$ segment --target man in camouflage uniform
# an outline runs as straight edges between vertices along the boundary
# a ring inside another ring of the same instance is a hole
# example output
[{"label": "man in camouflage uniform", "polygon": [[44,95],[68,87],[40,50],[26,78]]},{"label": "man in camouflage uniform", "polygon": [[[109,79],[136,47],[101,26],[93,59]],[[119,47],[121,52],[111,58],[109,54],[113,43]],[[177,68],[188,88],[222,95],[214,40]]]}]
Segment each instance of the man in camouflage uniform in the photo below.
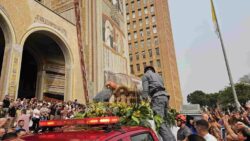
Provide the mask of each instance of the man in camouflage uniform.
[{"label": "man in camouflage uniform", "polygon": [[[142,78],[142,84],[143,88],[142,97],[143,99],[147,99],[149,96],[151,99],[151,106],[154,112],[154,114],[160,115],[163,119],[167,118],[166,115],[167,115],[168,105],[169,96],[165,90],[164,84],[162,79],[160,75],[156,73],[155,74],[155,69],[151,66],[147,66],[144,70],[144,74]],[[175,138],[173,134],[170,129],[165,122],[160,126],[159,133],[164,141],[175,141]]]}]

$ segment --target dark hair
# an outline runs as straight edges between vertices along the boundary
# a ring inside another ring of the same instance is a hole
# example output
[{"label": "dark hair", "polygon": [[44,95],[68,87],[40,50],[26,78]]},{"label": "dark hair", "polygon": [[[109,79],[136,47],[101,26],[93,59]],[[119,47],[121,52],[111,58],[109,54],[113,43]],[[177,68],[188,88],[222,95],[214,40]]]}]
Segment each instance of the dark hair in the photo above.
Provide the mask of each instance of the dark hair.
[{"label": "dark hair", "polygon": [[25,120],[21,119],[17,122],[20,123],[21,121],[25,122],[23,121]]},{"label": "dark hair", "polygon": [[204,138],[198,135],[194,134],[188,136],[188,141],[206,141]]},{"label": "dark hair", "polygon": [[209,128],[209,124],[206,120],[202,119],[197,121],[196,122],[196,126],[200,126],[201,127],[205,130],[208,130]]},{"label": "dark hair", "polygon": [[17,134],[13,132],[9,132],[11,133],[7,133],[3,135],[2,140],[13,139],[17,137]]},{"label": "dark hair", "polygon": [[18,129],[16,132],[16,134],[18,134],[23,131],[26,132],[26,130],[24,129]]},{"label": "dark hair", "polygon": [[21,112],[21,113],[26,114],[27,113],[26,109],[22,109]]},{"label": "dark hair", "polygon": [[186,122],[187,120],[186,124],[191,125],[190,120],[194,120],[194,117],[187,115],[186,118]]}]

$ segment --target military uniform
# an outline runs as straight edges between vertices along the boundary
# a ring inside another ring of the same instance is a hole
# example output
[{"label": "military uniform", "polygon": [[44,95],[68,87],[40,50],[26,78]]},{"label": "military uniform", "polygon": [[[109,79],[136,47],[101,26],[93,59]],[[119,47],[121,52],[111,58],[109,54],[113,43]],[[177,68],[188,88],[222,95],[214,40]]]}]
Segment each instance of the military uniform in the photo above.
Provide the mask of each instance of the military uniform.
[{"label": "military uniform", "polygon": [[[142,98],[145,99],[148,97],[152,98],[151,99],[151,106],[154,112],[154,114],[158,114],[159,115],[163,118],[165,119],[167,114],[169,96],[165,90],[164,84],[162,79],[160,75],[154,72],[154,70],[149,69],[147,70],[146,70],[142,78],[142,83],[143,87]],[[173,134],[170,129],[165,122],[160,126],[159,133],[164,141],[174,141],[176,140]]]}]

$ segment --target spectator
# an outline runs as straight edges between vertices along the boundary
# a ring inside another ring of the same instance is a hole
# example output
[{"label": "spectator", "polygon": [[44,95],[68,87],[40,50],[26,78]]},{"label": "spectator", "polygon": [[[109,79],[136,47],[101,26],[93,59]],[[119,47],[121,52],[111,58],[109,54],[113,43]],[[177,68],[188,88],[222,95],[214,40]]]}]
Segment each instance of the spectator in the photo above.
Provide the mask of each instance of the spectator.
[{"label": "spectator", "polygon": [[27,133],[24,129],[20,129],[16,131],[17,136],[20,137],[26,135]]},{"label": "spectator", "polygon": [[192,132],[192,134],[197,134],[197,132],[194,126],[194,118],[192,116],[188,116],[187,114],[186,118],[187,118],[186,126],[189,127],[189,128]]},{"label": "spectator", "polygon": [[31,116],[26,113],[26,109],[22,109],[21,111],[21,115],[19,116],[17,121],[23,120],[24,122],[24,124],[23,129],[25,129],[28,133],[29,131],[29,129],[30,117]]},{"label": "spectator", "polygon": [[8,111],[10,104],[10,100],[8,95],[5,95],[3,102],[3,111],[4,109],[5,113],[8,113]]},{"label": "spectator", "polygon": [[181,128],[177,131],[177,140],[179,141],[183,141],[187,140],[187,137],[192,134],[191,130],[186,126],[186,116],[185,116],[181,114],[180,114],[176,116],[177,126]]},{"label": "spectator", "polygon": [[[17,124],[16,131],[21,130],[19,129],[23,129],[24,125],[24,120],[20,119],[22,120],[19,120]],[[25,129],[24,128],[24,130],[25,130]]]},{"label": "spectator", "polygon": [[57,119],[61,119],[61,115],[62,105],[60,104],[56,106],[55,115],[55,117],[53,118]]},{"label": "spectator", "polygon": [[38,104],[37,109],[36,107],[33,111],[33,115],[32,119],[33,123],[32,128],[33,129],[35,133],[37,133],[39,128],[40,114],[40,110],[41,106],[39,105]]},{"label": "spectator", "polygon": [[202,119],[207,120],[205,121],[209,121],[209,117],[207,113],[202,113]]},{"label": "spectator", "polygon": [[198,133],[198,135],[202,136],[206,141],[217,141],[217,139],[208,132],[209,128],[209,124],[206,120],[202,119],[197,121],[196,122],[196,126],[195,126]]},{"label": "spectator", "polygon": [[9,111],[8,110],[10,120],[9,125],[9,127],[14,127],[14,124],[16,116],[16,107],[14,106],[16,106],[14,102],[10,104]]},{"label": "spectator", "polygon": [[241,122],[237,122],[237,118],[236,117],[232,118],[229,121],[229,116],[225,115],[223,118],[224,125],[228,133],[227,138],[227,140],[232,140],[243,141],[247,141],[247,138],[250,138],[247,136],[247,132],[249,131],[249,129],[246,125]]}]

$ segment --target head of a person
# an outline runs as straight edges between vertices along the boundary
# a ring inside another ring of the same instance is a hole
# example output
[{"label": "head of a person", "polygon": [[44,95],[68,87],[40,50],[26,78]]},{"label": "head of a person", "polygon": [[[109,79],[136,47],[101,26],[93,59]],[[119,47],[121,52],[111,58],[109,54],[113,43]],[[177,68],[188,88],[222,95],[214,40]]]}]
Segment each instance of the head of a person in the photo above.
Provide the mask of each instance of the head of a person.
[{"label": "head of a person", "polygon": [[209,115],[206,113],[202,113],[202,119],[206,120],[207,122],[209,119]]},{"label": "head of a person", "polygon": [[186,120],[186,124],[190,125],[194,125],[194,117],[190,116],[186,116],[187,122]]},{"label": "head of a person", "polygon": [[195,127],[198,133],[198,135],[203,136],[205,136],[208,132],[209,128],[209,124],[208,121],[207,121],[203,119],[199,120],[198,119],[195,123]]},{"label": "head of a person", "polygon": [[2,140],[8,140],[17,138],[17,134],[14,132],[11,132],[4,134],[2,138]]},{"label": "head of a person", "polygon": [[194,134],[190,135],[189,135],[187,139],[187,141],[206,141],[204,138],[198,135]]},{"label": "head of a person", "polygon": [[234,111],[233,113],[233,117],[239,120],[240,118],[241,120],[241,113],[238,111]]},{"label": "head of a person", "polygon": [[5,95],[5,99],[9,99],[9,95]]},{"label": "head of a person", "polygon": [[116,83],[112,81],[107,81],[109,82],[106,82],[105,86],[108,88],[115,90],[117,88],[117,84]]},{"label": "head of a person", "polygon": [[155,74],[155,70],[153,66],[146,66],[144,69],[144,73],[145,73],[150,70],[154,72]]},{"label": "head of a person", "polygon": [[24,119],[23,121],[22,119],[18,121],[18,127],[21,127],[21,129],[24,125]]},{"label": "head of a person", "polygon": [[26,135],[27,133],[25,129],[20,129],[16,131],[17,136],[20,137]]},{"label": "head of a person", "polygon": [[234,131],[238,131],[238,129],[237,124],[238,126],[237,122],[241,122],[241,120],[237,119],[237,118],[233,116],[229,118],[228,122],[231,127]]},{"label": "head of a person", "polygon": [[178,114],[175,119],[176,119],[177,126],[180,127],[181,127],[186,124],[186,116],[182,114]]}]

